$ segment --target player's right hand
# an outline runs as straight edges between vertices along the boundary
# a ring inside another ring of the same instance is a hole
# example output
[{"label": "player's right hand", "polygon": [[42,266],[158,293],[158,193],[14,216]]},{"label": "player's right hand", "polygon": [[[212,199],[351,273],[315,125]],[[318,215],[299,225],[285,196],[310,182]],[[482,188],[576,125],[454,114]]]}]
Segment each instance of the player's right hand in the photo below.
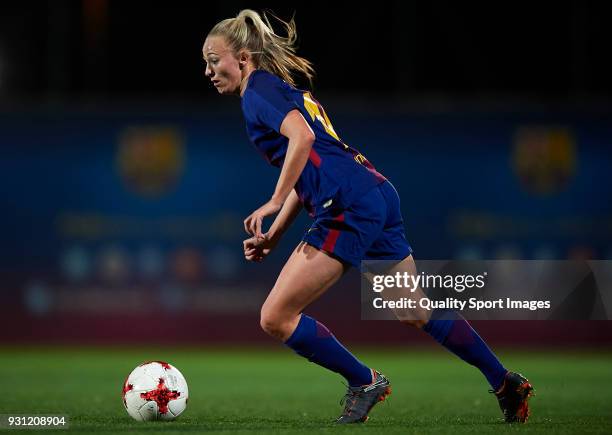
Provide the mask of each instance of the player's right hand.
[{"label": "player's right hand", "polygon": [[244,256],[247,261],[261,262],[274,248],[276,244],[276,240],[271,237],[268,232],[261,237],[254,236],[243,241]]}]

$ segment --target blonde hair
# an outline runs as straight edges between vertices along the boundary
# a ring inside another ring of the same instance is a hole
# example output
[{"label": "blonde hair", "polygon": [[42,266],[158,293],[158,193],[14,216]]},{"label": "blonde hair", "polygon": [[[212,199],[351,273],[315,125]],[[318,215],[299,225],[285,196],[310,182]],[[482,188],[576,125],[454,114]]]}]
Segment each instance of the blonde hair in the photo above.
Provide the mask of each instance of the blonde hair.
[{"label": "blonde hair", "polygon": [[295,22],[293,17],[288,23],[272,14],[269,14],[280,22],[287,34],[286,38],[275,34],[265,11],[262,18],[258,12],[249,9],[241,10],[235,18],[226,19],[216,24],[210,32],[209,36],[223,36],[236,54],[242,49],[248,50],[256,68],[265,70],[278,76],[291,85],[296,86],[294,78],[295,73],[301,74],[307,78],[311,87],[315,71],[310,61],[297,55],[296,48],[297,35]]}]

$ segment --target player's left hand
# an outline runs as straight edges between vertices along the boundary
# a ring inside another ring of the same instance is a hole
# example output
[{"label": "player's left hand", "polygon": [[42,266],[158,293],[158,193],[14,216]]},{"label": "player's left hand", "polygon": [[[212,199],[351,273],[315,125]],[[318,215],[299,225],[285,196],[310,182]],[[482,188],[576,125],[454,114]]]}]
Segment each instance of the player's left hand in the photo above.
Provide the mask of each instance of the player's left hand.
[{"label": "player's left hand", "polygon": [[273,215],[279,212],[283,203],[272,199],[256,210],[244,220],[244,228],[247,234],[260,238],[264,238],[262,227],[263,219],[267,216]]},{"label": "player's left hand", "polygon": [[278,242],[278,238],[274,237],[268,233],[266,233],[263,238],[252,237],[243,241],[244,256],[247,261],[260,262],[264,260],[274,248]]}]

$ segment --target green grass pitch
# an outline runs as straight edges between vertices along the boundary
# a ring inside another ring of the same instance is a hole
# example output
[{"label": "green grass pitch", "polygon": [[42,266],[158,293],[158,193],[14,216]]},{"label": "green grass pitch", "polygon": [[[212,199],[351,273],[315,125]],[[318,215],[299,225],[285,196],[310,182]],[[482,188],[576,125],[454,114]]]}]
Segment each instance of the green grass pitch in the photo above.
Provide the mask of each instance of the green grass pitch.
[{"label": "green grass pitch", "polygon": [[[536,387],[536,397],[531,399],[532,416],[526,425],[507,425],[501,422],[501,413],[483,378],[478,371],[442,349],[356,349],[359,358],[388,375],[393,385],[393,394],[371,412],[369,421],[364,425],[336,426],[331,423],[341,411],[339,401],[345,390],[340,377],[303,360],[281,346],[277,348],[210,349],[138,348],[0,348],[2,372],[2,393],[0,397],[0,414],[21,413],[64,413],[71,417],[71,429],[58,433],[128,433],[132,434],[215,433],[235,434],[250,433],[383,433],[387,434],[468,433],[612,433],[612,353],[567,351],[522,351],[498,350],[498,354],[508,367],[523,372]],[[167,360],[177,366],[187,378],[190,390],[190,401],[186,411],[176,422],[134,422],[124,410],[121,398],[122,383],[129,372],[143,360]]]}]

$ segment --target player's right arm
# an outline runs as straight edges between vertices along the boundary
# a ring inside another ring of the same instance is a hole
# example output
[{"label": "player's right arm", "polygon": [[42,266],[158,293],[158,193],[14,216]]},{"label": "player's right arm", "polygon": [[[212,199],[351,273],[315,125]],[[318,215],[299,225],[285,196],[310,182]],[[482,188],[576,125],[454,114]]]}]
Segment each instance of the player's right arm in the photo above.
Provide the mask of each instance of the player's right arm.
[{"label": "player's right arm", "polygon": [[243,242],[244,252],[245,258],[249,261],[262,261],[274,248],[285,232],[290,226],[302,209],[302,204],[294,188],[288,196],[267,233],[264,234],[264,238],[251,237]]}]

